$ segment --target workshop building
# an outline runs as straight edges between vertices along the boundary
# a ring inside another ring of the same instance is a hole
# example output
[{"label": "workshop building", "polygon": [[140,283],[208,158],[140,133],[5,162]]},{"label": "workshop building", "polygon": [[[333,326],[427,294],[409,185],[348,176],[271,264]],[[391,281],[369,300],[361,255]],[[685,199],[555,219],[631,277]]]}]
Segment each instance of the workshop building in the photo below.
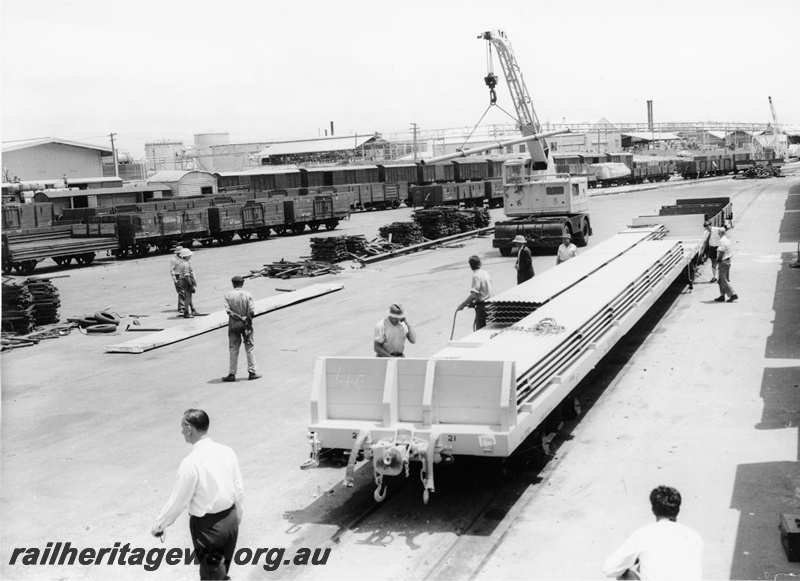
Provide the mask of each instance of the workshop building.
[{"label": "workshop building", "polygon": [[102,157],[113,154],[111,148],[54,138],[35,139],[3,142],[2,147],[3,181],[35,181],[60,179],[64,176],[71,178],[103,177]]}]

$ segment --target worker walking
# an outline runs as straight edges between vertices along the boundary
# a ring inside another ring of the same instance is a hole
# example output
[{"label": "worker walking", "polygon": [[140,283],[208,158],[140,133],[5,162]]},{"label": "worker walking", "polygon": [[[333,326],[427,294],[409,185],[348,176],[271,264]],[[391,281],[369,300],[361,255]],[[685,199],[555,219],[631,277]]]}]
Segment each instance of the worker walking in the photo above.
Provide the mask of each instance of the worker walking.
[{"label": "worker walking", "polygon": [[181,282],[180,275],[180,264],[182,260],[179,255],[183,248],[182,246],[176,246],[174,253],[170,260],[170,273],[173,280],[175,290],[178,296],[178,312],[183,314],[184,308],[185,296]]},{"label": "worker walking", "polygon": [[513,240],[513,243],[518,246],[518,251],[517,260],[515,264],[515,268],[517,271],[517,284],[520,284],[534,277],[535,274],[532,262],[532,254],[525,237],[521,235],[517,235]]},{"label": "worker walking", "polygon": [[718,274],[719,278],[718,283],[721,295],[714,301],[719,302],[725,302],[727,294],[728,297],[727,302],[734,302],[738,300],[738,296],[734,290],[730,283],[730,274],[732,250],[731,243],[726,234],[726,228],[720,226],[719,231],[720,237],[717,252],[717,256]]},{"label": "worker walking", "polygon": [[231,448],[212,441],[208,434],[210,420],[205,411],[198,409],[188,409],[181,419],[181,432],[186,442],[192,445],[192,451],[180,464],[171,495],[155,522],[150,534],[161,537],[188,505],[190,531],[196,557],[200,567],[200,578],[204,580],[229,579],[228,572],[235,551],[243,510],[243,484],[237,456]]},{"label": "worker walking", "polygon": [[637,577],[625,577],[645,580],[664,579],[689,581],[702,579],[702,564],[703,542],[699,534],[687,526],[677,523],[677,516],[680,510],[681,494],[672,487],[660,486],[651,491],[650,497],[651,509],[657,521],[637,530],[606,560],[603,571],[606,576],[619,578],[628,573],[634,573]]},{"label": "worker walking", "polygon": [[558,247],[557,254],[557,265],[570,259],[577,256],[577,247],[572,243],[570,234],[564,234],[562,238],[562,244]]},{"label": "worker walking", "polygon": [[182,260],[178,266],[178,271],[181,287],[184,293],[184,318],[193,318],[196,313],[193,304],[193,294],[195,293],[197,285],[190,262],[193,252],[187,248],[183,248],[180,252],[179,256]]},{"label": "worker walking", "polygon": [[254,354],[253,331],[252,321],[255,315],[253,296],[248,292],[243,290],[244,278],[240,276],[234,276],[232,280],[233,290],[224,295],[225,310],[229,316],[228,328],[229,348],[229,374],[221,379],[225,382],[235,382],[239,353],[242,341],[244,344],[250,381],[262,377],[257,372]]},{"label": "worker walking", "polygon": [[486,326],[486,312],[485,301],[489,299],[493,294],[491,278],[487,272],[481,269],[482,263],[478,256],[472,255],[468,261],[469,265],[473,272],[470,293],[468,297],[457,307],[457,312],[468,306],[475,308],[475,320],[473,329],[477,330]]},{"label": "worker walking", "polygon": [[374,334],[374,350],[377,357],[404,357],[404,347],[406,339],[412,344],[416,343],[416,334],[406,319],[406,315],[401,305],[396,303],[389,307],[388,316],[381,320],[375,325]]}]

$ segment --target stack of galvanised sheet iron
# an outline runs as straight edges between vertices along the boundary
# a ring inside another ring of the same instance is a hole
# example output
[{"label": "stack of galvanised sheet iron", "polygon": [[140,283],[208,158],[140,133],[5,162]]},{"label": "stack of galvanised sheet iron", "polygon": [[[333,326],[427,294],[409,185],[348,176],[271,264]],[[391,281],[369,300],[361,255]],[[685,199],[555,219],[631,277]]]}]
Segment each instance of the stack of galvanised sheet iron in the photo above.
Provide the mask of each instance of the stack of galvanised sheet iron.
[{"label": "stack of galvanised sheet iron", "polygon": [[631,229],[609,239],[580,254],[576,257],[544,272],[532,279],[499,294],[487,301],[487,322],[505,326],[512,325],[523,319],[560,294],[607,265],[644,241],[658,239],[664,236],[663,227]]},{"label": "stack of galvanised sheet iron", "polygon": [[[515,325],[499,331],[482,345],[463,353],[463,359],[515,361],[517,377],[517,406],[531,403],[543,389],[562,375],[607,334],[618,333],[618,323],[641,304],[657,297],[650,296],[654,288],[665,282],[665,276],[685,260],[682,242],[673,240],[648,240],[638,244],[566,290]],[[537,325],[548,318],[552,324],[546,334],[537,333]]]},{"label": "stack of galvanised sheet iron", "polygon": [[41,279],[33,278],[22,281],[4,277],[2,283],[2,330],[8,332],[22,334],[28,334],[37,326],[59,322],[58,308],[60,305],[60,299],[58,289],[47,279]]},{"label": "stack of galvanised sheet iron", "polygon": [[344,236],[335,236],[333,237],[321,238],[313,237],[310,239],[311,247],[311,255],[313,260],[329,262],[333,263],[342,261],[350,258],[347,252],[347,242]]}]

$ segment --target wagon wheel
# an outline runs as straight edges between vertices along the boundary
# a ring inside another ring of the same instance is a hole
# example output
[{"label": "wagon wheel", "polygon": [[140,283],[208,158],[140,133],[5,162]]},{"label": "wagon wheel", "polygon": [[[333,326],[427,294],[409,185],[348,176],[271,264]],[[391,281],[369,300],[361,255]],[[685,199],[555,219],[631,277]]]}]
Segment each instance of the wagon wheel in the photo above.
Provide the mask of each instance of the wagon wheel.
[{"label": "wagon wheel", "polygon": [[53,257],[54,262],[59,266],[63,267],[68,265],[72,262],[72,257],[68,256],[64,257]]},{"label": "wagon wheel", "polygon": [[95,253],[85,253],[75,257],[76,261],[79,265],[88,265],[92,263],[95,257]]},{"label": "wagon wheel", "polygon": [[37,262],[36,260],[27,260],[19,263],[15,263],[15,268],[19,274],[27,275],[31,274],[34,270],[36,266]]},{"label": "wagon wheel", "polygon": [[134,252],[136,257],[139,258],[143,257],[147,255],[150,249],[149,245],[145,243],[141,243],[136,245]]},{"label": "wagon wheel", "polygon": [[283,225],[277,225],[279,226],[274,226],[273,229],[277,235],[284,235],[286,231],[286,227]]},{"label": "wagon wheel", "polygon": [[314,232],[318,231],[320,227],[320,223],[316,222],[311,222],[313,223],[309,223],[309,227],[312,232]]},{"label": "wagon wheel", "polygon": [[325,224],[327,230],[331,230],[335,229],[338,225],[339,221],[337,220],[327,220]]},{"label": "wagon wheel", "polygon": [[13,263],[9,261],[3,261],[2,268],[3,274],[10,274],[13,270]]},{"label": "wagon wheel", "polygon": [[171,251],[172,249],[172,245],[170,241],[162,241],[157,244],[157,248],[159,252],[166,253]]},{"label": "wagon wheel", "polygon": [[219,243],[222,245],[226,245],[231,243],[235,234],[232,232],[225,232],[220,235],[219,239]]},{"label": "wagon wheel", "polygon": [[261,240],[267,239],[269,235],[269,228],[265,227],[257,230],[256,234],[258,239]]},{"label": "wagon wheel", "polygon": [[238,234],[241,240],[250,240],[252,236],[252,232],[250,231],[239,231]]},{"label": "wagon wheel", "polygon": [[117,250],[116,255],[119,258],[125,258],[129,256],[130,252],[130,248],[127,246],[122,246]]},{"label": "wagon wheel", "polygon": [[201,239],[201,245],[205,247],[211,246],[213,240],[209,239]]},{"label": "wagon wheel", "polygon": [[291,229],[294,234],[299,234],[303,232],[305,228],[305,223],[301,223],[303,224],[296,224],[291,226]]}]

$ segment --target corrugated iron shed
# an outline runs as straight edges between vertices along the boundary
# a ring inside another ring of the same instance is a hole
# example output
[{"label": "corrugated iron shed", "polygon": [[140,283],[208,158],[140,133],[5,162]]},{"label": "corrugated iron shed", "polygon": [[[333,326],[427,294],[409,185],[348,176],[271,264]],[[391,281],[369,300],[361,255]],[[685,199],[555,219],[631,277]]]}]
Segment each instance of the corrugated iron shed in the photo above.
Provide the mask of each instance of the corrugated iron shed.
[{"label": "corrugated iron shed", "polygon": [[63,145],[95,150],[111,154],[113,150],[109,147],[101,146],[66,140],[57,138],[48,137],[46,138],[41,138],[3,142],[2,147],[2,152],[9,152],[49,144]]},{"label": "corrugated iron shed", "polygon": [[356,149],[375,139],[375,135],[352,136],[325,138],[313,140],[297,141],[274,143],[258,153],[259,157],[265,157],[277,155],[286,155],[312,153],[320,153],[351,150]]}]

